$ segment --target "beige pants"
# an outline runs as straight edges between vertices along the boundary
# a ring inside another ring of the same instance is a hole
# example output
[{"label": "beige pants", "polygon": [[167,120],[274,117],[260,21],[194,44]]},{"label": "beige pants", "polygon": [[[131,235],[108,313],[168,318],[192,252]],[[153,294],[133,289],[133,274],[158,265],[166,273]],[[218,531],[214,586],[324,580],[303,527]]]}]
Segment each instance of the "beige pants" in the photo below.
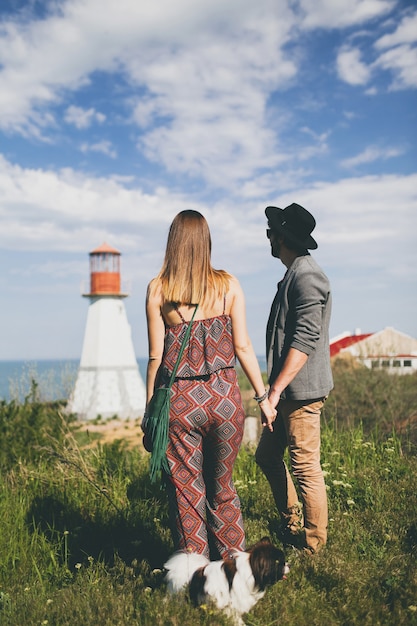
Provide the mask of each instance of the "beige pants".
[{"label": "beige pants", "polygon": [[264,428],[256,453],[256,461],[267,477],[279,512],[284,523],[290,525],[292,521],[292,512],[297,509],[299,499],[294,483],[283,458],[285,450],[288,446],[291,463],[292,473],[297,482],[303,507],[306,546],[315,552],[327,541],[328,509],[326,489],[320,462],[320,415],[325,399],[311,401],[280,400],[278,407],[278,414],[273,433]]}]

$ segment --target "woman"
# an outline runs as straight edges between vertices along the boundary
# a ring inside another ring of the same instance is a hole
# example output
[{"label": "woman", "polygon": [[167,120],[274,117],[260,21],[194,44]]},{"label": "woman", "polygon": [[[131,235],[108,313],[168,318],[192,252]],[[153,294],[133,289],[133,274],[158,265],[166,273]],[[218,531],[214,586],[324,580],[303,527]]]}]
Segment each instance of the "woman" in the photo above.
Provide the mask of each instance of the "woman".
[{"label": "woman", "polygon": [[147,405],[156,387],[166,385],[177,359],[183,335],[197,305],[189,342],[185,349],[172,389],[167,456],[170,472],[167,483],[172,530],[176,548],[204,554],[208,558],[228,557],[232,551],[245,549],[245,539],[239,499],[232,481],[232,470],[242,440],[245,416],[234,366],[237,357],[254,390],[263,414],[264,424],[271,429],[277,413],[268,400],[258,363],[247,332],[243,292],[236,278],[222,270],[215,270],[211,265],[211,239],[208,224],[198,211],[187,210],[179,213],[173,220],[169,232],[164,262],[161,270],[148,286],[146,303],[149,349],[147,373]]}]

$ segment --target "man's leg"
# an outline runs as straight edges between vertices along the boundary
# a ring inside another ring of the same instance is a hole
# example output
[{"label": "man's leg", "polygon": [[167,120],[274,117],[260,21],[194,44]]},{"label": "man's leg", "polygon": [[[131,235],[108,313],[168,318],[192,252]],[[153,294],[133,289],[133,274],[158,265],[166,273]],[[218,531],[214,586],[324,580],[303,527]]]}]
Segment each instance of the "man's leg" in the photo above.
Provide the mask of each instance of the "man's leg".
[{"label": "man's leg", "polygon": [[326,487],[320,461],[320,415],[324,400],[320,399],[306,404],[300,401],[282,400],[279,405],[286,428],[293,475],[297,479],[304,508],[304,519],[306,547],[314,552],[327,542],[328,509]]},{"label": "man's leg", "polygon": [[287,446],[287,437],[282,415],[281,416],[278,404],[278,415],[274,425],[273,433],[264,427],[255,455],[255,460],[264,473],[270,485],[274,499],[284,527],[294,531],[300,527],[300,510],[298,496],[293,482],[283,458],[284,453]]}]

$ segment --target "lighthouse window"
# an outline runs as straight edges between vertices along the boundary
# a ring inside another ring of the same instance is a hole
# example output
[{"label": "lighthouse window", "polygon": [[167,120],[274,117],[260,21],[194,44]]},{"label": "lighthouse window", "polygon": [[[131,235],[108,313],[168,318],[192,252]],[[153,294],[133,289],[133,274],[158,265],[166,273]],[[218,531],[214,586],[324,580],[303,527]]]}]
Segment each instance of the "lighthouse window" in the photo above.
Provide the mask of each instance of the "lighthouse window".
[{"label": "lighthouse window", "polygon": [[118,254],[116,254],[105,252],[91,254],[90,263],[91,272],[98,273],[102,272],[105,273],[118,273],[120,270],[120,259]]},{"label": "lighthouse window", "polygon": [[106,254],[102,254],[101,257],[101,267],[102,271],[107,271],[109,270],[108,263],[108,255]]}]

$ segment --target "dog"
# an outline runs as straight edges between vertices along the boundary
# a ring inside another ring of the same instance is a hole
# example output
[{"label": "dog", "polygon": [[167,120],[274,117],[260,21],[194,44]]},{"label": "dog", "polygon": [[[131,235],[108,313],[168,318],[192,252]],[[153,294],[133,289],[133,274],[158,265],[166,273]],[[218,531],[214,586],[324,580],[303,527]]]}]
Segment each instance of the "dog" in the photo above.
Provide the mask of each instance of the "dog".
[{"label": "dog", "polygon": [[245,625],[241,616],[251,610],[256,603],[264,596],[266,588],[285,578],[289,571],[283,551],[273,545],[268,537],[264,537],[246,551],[236,551],[231,558],[217,561],[210,561],[203,555],[195,553],[177,552],[165,563],[164,568],[167,572],[165,578],[168,592],[173,594],[187,588],[191,601],[197,606],[212,601],[218,609],[223,610],[233,619],[236,626]]}]

